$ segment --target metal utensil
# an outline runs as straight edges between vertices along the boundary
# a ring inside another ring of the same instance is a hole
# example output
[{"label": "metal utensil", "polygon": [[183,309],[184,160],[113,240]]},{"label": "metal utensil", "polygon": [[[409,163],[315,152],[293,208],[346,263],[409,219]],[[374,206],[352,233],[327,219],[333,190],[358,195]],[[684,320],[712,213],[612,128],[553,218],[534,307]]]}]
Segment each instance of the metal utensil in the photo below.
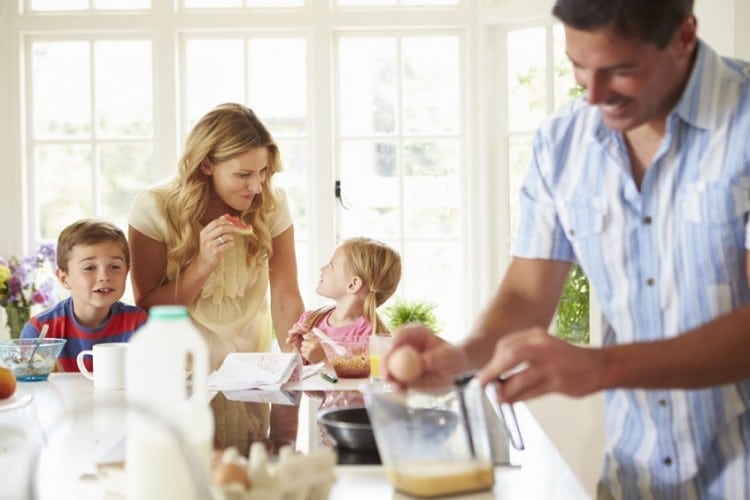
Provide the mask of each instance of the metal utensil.
[{"label": "metal utensil", "polygon": [[471,458],[476,458],[476,452],[472,436],[471,423],[470,425],[465,399],[464,389],[474,377],[474,373],[468,373],[457,376],[454,380],[455,387],[459,403],[459,407],[461,414],[464,431]]},{"label": "metal utensil", "polygon": [[342,345],[338,343],[329,336],[324,332],[317,327],[313,327],[311,332],[322,341],[330,345],[338,356],[346,356],[348,352],[346,348]]},{"label": "metal utensil", "polygon": [[[476,456],[473,444],[472,431],[469,421],[464,396],[464,390],[468,384],[474,380],[475,372],[469,372],[457,376],[454,380],[459,401],[460,409],[469,448],[472,456]],[[523,450],[525,447],[513,406],[506,403],[499,403],[500,415],[505,426],[506,432],[513,447],[518,450]],[[497,383],[503,384],[505,381],[505,377],[497,377]]]},{"label": "metal utensil", "polygon": [[49,324],[44,324],[38,337],[38,340],[35,345],[29,358],[27,367],[30,367],[32,363],[37,350],[43,341],[46,336],[49,329]]}]

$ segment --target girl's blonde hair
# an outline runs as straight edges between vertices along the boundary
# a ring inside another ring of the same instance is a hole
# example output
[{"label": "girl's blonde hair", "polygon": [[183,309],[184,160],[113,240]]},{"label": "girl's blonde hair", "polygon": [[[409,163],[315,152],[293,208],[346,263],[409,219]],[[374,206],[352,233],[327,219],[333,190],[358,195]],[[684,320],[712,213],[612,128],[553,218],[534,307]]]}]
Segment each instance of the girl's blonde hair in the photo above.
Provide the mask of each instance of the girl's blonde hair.
[{"label": "girl's blonde hair", "polygon": [[[362,281],[368,292],[364,302],[364,315],[370,322],[373,328],[373,333],[381,335],[390,335],[390,329],[380,317],[376,309],[395,293],[401,277],[401,260],[398,252],[384,243],[365,237],[357,237],[343,240],[339,247],[343,252],[346,261],[347,271],[353,276],[358,276]],[[308,317],[306,324],[307,329],[318,324],[335,306],[326,306],[312,312]]]},{"label": "girl's blonde hair", "polygon": [[199,249],[200,221],[208,206],[211,190],[211,177],[201,171],[202,162],[221,163],[253,149],[266,148],[268,152],[268,174],[262,184],[262,192],[254,197],[250,208],[240,216],[241,220],[255,229],[253,235],[243,238],[247,246],[247,262],[250,267],[261,266],[272,254],[272,237],[266,222],[266,216],[278,206],[272,187],[272,176],[281,170],[280,154],[277,145],[271,135],[252,110],[242,104],[226,103],[216,107],[201,118],[188,135],[183,155],[178,166],[178,174],[170,184],[160,191],[160,200],[166,217],[168,258],[177,264],[177,276],[197,256]]}]

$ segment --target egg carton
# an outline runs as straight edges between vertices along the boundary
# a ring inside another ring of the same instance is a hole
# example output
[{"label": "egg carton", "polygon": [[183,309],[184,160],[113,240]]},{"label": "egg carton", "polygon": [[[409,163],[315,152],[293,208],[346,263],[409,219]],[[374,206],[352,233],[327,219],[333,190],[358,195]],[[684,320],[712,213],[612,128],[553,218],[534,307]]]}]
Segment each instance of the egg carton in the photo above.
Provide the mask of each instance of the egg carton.
[{"label": "egg carton", "polygon": [[234,482],[220,486],[212,485],[215,500],[327,500],[336,478],[334,470],[337,460],[336,452],[329,448],[321,448],[313,450],[306,454],[295,453],[289,445],[281,448],[278,459],[271,460],[263,443],[257,442],[251,446],[248,460],[244,460],[235,448],[225,449],[220,462],[229,463],[239,463],[245,466],[251,489],[247,490],[240,482]]}]

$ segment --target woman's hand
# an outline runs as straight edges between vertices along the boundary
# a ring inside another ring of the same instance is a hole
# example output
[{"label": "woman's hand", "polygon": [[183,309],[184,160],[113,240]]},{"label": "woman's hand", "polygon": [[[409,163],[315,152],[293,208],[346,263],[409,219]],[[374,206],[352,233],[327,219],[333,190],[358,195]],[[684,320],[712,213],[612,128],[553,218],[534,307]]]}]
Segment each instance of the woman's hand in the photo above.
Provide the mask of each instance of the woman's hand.
[{"label": "woman's hand", "polygon": [[212,221],[203,228],[200,233],[199,252],[197,258],[203,268],[210,272],[216,268],[224,254],[235,245],[235,234],[236,230],[233,226],[231,222],[221,218],[217,218]]}]

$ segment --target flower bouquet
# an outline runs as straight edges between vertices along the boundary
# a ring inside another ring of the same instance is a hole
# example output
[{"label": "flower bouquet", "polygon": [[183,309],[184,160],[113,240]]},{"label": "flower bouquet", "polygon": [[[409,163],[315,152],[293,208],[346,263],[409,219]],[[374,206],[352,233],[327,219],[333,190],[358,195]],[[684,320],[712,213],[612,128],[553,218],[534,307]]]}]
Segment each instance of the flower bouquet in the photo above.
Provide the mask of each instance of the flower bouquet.
[{"label": "flower bouquet", "polygon": [[21,259],[14,256],[7,260],[0,256],[0,305],[4,308],[7,318],[7,327],[11,338],[18,338],[23,327],[30,317],[32,312],[32,307],[43,309],[50,306],[54,301],[53,295],[55,276],[56,249],[54,243],[46,243],[39,246],[36,251]]}]

